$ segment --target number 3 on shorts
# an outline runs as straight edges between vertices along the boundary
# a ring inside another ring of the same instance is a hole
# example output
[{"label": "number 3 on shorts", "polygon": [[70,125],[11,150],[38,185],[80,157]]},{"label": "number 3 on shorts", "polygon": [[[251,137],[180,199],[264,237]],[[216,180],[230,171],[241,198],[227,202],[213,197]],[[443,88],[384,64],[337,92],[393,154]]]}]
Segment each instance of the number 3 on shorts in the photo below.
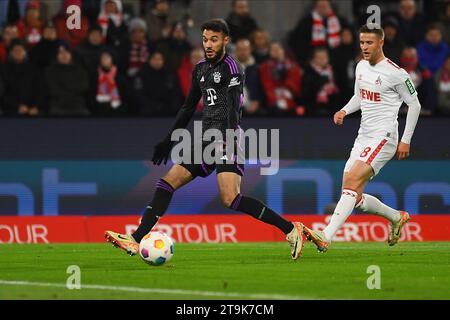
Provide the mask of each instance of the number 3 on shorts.
[{"label": "number 3 on shorts", "polygon": [[362,153],[360,155],[361,158],[365,158],[371,150],[371,147],[366,147]]}]

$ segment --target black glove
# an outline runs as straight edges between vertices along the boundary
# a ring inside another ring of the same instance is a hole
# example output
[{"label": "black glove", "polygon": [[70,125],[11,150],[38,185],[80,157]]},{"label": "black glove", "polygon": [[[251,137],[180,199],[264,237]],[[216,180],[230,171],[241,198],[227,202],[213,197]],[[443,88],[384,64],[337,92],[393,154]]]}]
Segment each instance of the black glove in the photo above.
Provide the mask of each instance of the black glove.
[{"label": "black glove", "polygon": [[155,144],[152,160],[153,164],[157,165],[159,166],[163,161],[165,165],[167,163],[173,144],[173,142],[169,140],[166,139],[161,142],[156,145]]}]

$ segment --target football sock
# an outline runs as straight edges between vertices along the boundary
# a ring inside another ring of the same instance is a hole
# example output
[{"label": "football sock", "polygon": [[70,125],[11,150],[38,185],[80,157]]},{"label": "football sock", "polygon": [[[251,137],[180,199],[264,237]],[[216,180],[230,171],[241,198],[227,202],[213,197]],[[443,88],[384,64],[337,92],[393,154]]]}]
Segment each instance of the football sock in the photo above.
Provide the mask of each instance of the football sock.
[{"label": "football sock", "polygon": [[157,184],[155,193],[153,199],[149,204],[146,209],[140,224],[138,228],[131,236],[139,243],[145,235],[149,233],[154,226],[158,222],[159,218],[163,216],[169,205],[174,191],[175,191],[173,187],[168,183],[162,179],[160,179]]},{"label": "football sock", "polygon": [[294,226],[291,222],[286,220],[283,218],[260,201],[255,199],[238,194],[231,204],[230,208],[236,211],[242,212],[248,214],[257,219],[261,221],[272,225],[276,227],[286,234],[290,233],[293,230]]},{"label": "football sock", "polygon": [[329,223],[323,232],[325,233],[326,240],[330,242],[338,230],[340,229],[352,212],[355,206],[357,197],[357,192],[347,189],[343,189],[341,197],[337,204]]},{"label": "football sock", "polygon": [[364,212],[381,216],[392,222],[396,222],[400,220],[401,216],[399,211],[392,208],[386,205],[379,200],[375,197],[368,194],[363,194],[360,202],[356,206],[356,208],[360,209]]}]

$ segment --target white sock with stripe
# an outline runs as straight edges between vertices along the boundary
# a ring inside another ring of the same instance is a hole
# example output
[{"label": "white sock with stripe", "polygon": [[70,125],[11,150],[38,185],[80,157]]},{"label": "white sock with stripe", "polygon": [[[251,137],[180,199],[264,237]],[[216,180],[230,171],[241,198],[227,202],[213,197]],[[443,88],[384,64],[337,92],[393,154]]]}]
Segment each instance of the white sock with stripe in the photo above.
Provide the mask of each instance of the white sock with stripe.
[{"label": "white sock with stripe", "polygon": [[357,198],[357,193],[354,191],[346,189],[343,189],[341,197],[336,207],[329,223],[324,230],[325,237],[328,242],[330,242],[338,230],[340,229],[352,212],[355,206]]},{"label": "white sock with stripe", "polygon": [[368,194],[363,194],[361,200],[356,207],[364,212],[381,216],[385,218],[391,222],[396,222],[400,220],[401,216],[399,211],[392,208],[386,205],[379,200],[375,197]]}]

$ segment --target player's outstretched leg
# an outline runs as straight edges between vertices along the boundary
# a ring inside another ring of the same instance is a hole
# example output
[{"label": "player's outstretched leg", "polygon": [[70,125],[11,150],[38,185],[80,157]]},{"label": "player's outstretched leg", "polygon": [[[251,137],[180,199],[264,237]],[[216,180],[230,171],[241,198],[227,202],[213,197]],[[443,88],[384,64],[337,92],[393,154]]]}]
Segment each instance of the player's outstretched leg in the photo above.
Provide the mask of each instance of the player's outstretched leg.
[{"label": "player's outstretched leg", "polygon": [[344,172],[343,183],[343,187],[341,197],[327,226],[322,232],[318,231],[312,231],[311,229],[304,227],[304,233],[307,239],[315,244],[319,252],[326,252],[327,251],[334,236],[343,225],[354,209],[358,199],[358,195],[362,194],[362,191],[372,175],[373,175],[373,171],[371,167],[362,161],[356,161],[349,172]]},{"label": "player's outstretched leg", "polygon": [[[137,230],[131,235],[122,234],[111,231],[105,231],[105,239],[110,242],[115,246],[124,250],[130,255],[135,255],[138,251],[140,242],[145,235],[149,233],[166,211],[171,201],[174,191],[180,187],[193,179],[191,174],[185,169],[179,165],[175,165],[164,178],[159,180],[156,185],[156,190],[153,199],[146,208],[140,224]],[[167,180],[172,181],[169,184]]]},{"label": "player's outstretched leg", "polygon": [[385,218],[390,221],[391,227],[390,233],[388,239],[388,243],[391,247],[396,244],[401,236],[401,232],[403,227],[410,219],[408,212],[396,210],[386,205],[379,200],[375,197],[368,194],[363,194],[360,201],[355,207],[365,212],[381,216]]},{"label": "player's outstretched leg", "polygon": [[403,227],[410,219],[409,213],[405,211],[400,211],[401,217],[397,222],[395,222],[391,223],[391,229],[388,241],[389,246],[393,246],[397,243],[401,236],[401,232]]},{"label": "player's outstretched leg", "polygon": [[113,246],[117,247],[125,251],[131,256],[135,255],[138,251],[139,249],[139,245],[134,239],[131,235],[117,233],[109,230],[105,232],[105,239],[109,242],[111,242]]},{"label": "player's outstretched leg", "polygon": [[159,219],[163,216],[167,209],[171,201],[173,194],[175,190],[170,184],[163,179],[160,179],[157,183],[156,189],[153,200],[149,204],[146,208],[140,224],[138,228],[132,235],[136,242],[140,243],[143,237],[148,234],[151,230],[157,223]]},{"label": "player's outstretched leg", "polygon": [[303,245],[303,225],[299,222],[291,222],[285,219],[264,204],[260,201],[256,199],[238,194],[228,207],[236,211],[248,214],[258,220],[274,226],[281,230],[285,234],[291,250],[291,256],[293,260],[297,260],[301,256]]},{"label": "player's outstretched leg", "polygon": [[327,240],[323,231],[314,230],[307,228],[309,227],[304,226],[303,228],[303,232],[307,240],[310,241],[315,244],[319,252],[324,253],[327,251],[330,244],[331,243]]},{"label": "player's outstretched leg", "polygon": [[337,232],[343,225],[347,219],[351,214],[355,206],[358,195],[357,192],[350,189],[344,188],[342,191],[341,197],[339,201],[336,206],[335,210],[331,218],[329,223],[323,232],[327,242],[331,242],[334,236]]},{"label": "player's outstretched leg", "polygon": [[294,261],[301,257],[302,251],[304,245],[303,236],[303,224],[300,222],[292,222],[292,223],[294,227],[290,233],[286,234],[286,240],[288,241],[290,248],[291,252],[291,256]]},{"label": "player's outstretched leg", "polygon": [[131,235],[126,235],[109,231],[105,231],[105,238],[114,245],[126,251],[129,255],[133,255],[137,253],[139,248],[139,243],[144,236],[149,233],[151,229],[155,226],[159,219],[164,214],[168,207],[175,189],[170,184],[163,179],[160,179],[157,184],[155,193],[153,199],[146,208],[142,220],[137,230]]},{"label": "player's outstretched leg", "polygon": [[348,189],[343,189],[341,197],[337,204],[329,223],[326,228],[322,231],[315,231],[308,228],[304,226],[304,234],[307,239],[315,244],[319,252],[323,253],[327,251],[330,245],[332,239],[338,230],[340,229],[352,212],[355,206],[356,202],[357,194],[355,191]]},{"label": "player's outstretched leg", "polygon": [[303,225],[299,222],[292,222],[288,221],[275,212],[260,201],[250,197],[244,196],[240,194],[240,185],[241,177],[235,173],[227,172],[222,172],[217,175],[221,199],[224,205],[229,208],[249,215],[260,221],[270,224],[278,228],[286,235],[286,239],[290,246],[292,259],[296,260],[301,256],[302,250],[304,244],[303,239]]}]

